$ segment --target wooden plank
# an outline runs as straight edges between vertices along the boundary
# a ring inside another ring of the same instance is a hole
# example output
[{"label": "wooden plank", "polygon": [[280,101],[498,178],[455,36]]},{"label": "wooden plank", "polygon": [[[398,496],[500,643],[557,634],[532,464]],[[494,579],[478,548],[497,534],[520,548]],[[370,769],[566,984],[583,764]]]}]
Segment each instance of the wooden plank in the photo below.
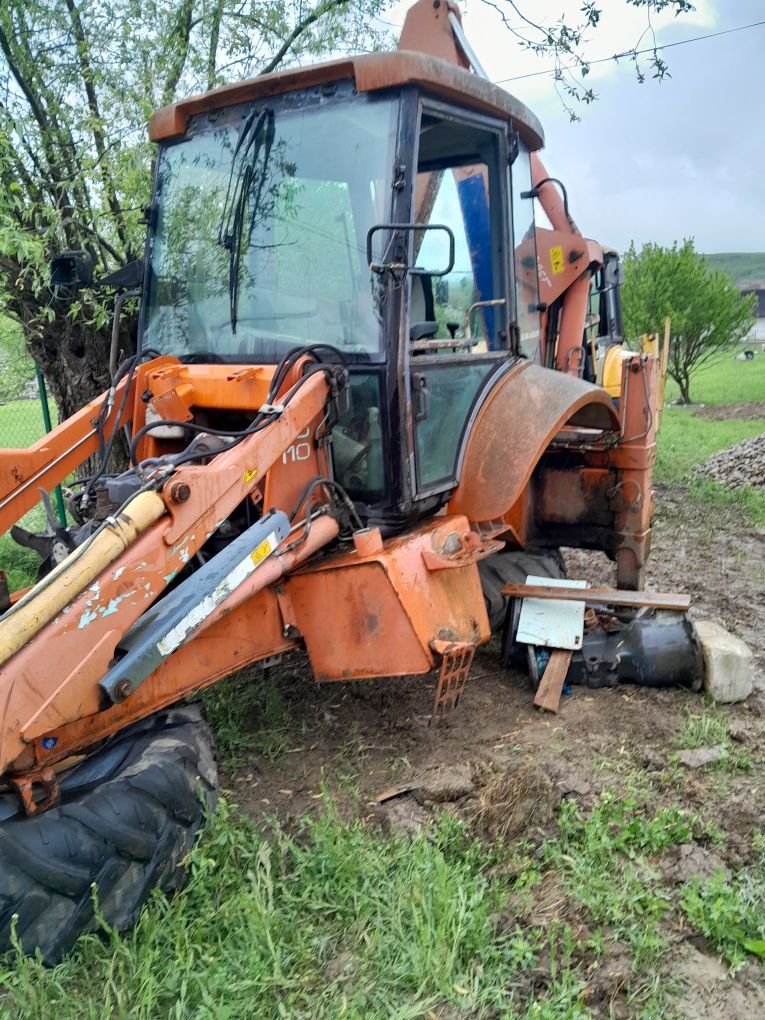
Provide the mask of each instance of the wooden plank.
[{"label": "wooden plank", "polygon": [[551,652],[550,657],[540,682],[534,700],[534,705],[557,714],[563,686],[570,664],[573,652],[568,649],[556,649]]},{"label": "wooden plank", "polygon": [[616,606],[639,607],[647,607],[676,610],[682,612],[687,611],[690,605],[690,596],[684,594],[647,591],[629,591],[610,588],[590,588],[584,589],[569,587],[562,587],[551,588],[542,586],[519,584],[507,584],[502,589],[502,594],[514,598],[529,598],[556,599],[564,601],[583,601],[588,604],[603,603]]}]

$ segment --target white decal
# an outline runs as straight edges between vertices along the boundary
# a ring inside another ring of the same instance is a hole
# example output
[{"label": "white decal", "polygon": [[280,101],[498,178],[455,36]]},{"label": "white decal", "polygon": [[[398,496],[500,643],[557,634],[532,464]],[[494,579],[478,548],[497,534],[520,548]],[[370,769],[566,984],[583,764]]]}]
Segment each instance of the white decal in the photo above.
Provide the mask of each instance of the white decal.
[{"label": "white decal", "polygon": [[278,545],[275,531],[264,540],[241,561],[232,570],[224,579],[180,620],[157,644],[157,650],[164,656],[169,655],[183,643],[191,632],[197,628],[208,615],[228,598],[258,566]]}]

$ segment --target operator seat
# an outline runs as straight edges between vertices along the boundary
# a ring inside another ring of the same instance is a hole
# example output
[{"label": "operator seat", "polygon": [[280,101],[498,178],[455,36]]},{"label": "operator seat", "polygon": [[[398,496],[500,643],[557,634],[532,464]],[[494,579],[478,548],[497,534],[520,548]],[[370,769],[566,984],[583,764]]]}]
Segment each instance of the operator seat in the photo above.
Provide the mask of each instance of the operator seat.
[{"label": "operator seat", "polygon": [[410,304],[409,313],[410,329],[409,340],[414,341],[432,338],[437,334],[438,326],[435,315],[432,276],[427,274],[411,276]]}]

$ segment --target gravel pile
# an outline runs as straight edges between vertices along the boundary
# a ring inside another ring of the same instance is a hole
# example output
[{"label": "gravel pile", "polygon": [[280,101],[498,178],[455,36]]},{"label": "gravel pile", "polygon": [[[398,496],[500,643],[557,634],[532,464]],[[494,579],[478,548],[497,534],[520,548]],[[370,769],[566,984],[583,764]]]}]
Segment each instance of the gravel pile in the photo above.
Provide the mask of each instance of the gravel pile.
[{"label": "gravel pile", "polygon": [[696,467],[696,473],[712,479],[730,488],[738,488],[749,485],[756,489],[765,490],[765,432],[729,448],[717,452],[705,463]]}]

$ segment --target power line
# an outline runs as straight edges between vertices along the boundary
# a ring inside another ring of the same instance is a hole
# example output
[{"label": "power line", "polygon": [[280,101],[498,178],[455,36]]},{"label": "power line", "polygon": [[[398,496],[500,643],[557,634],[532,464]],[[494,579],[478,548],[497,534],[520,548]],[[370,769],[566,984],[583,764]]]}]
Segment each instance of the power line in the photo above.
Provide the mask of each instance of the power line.
[{"label": "power line", "polygon": [[[640,50],[629,50],[606,57],[582,61],[589,66],[618,60],[625,57],[633,57],[656,52],[656,51],[714,38],[757,27],[765,25],[765,20],[756,22],[717,32],[659,45]],[[556,72],[557,68],[548,68],[548,69],[532,72],[496,81],[498,85],[538,76],[548,75]],[[578,64],[573,64],[560,68],[562,70],[574,70],[582,66]]]}]

